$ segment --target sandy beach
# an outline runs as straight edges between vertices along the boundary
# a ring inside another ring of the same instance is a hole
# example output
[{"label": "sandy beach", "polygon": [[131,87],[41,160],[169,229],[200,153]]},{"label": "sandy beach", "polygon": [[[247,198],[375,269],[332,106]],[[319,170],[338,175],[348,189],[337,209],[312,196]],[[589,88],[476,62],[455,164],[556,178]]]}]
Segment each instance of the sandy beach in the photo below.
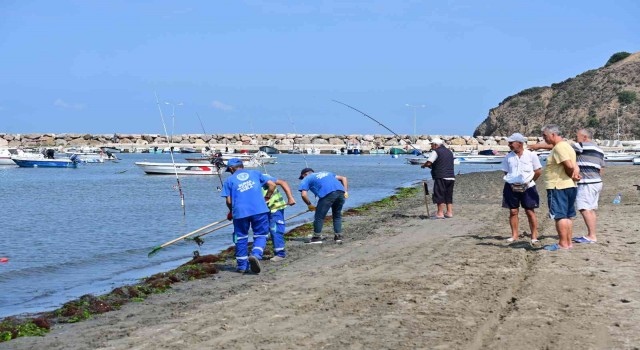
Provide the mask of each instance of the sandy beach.
[{"label": "sandy beach", "polygon": [[[500,172],[460,175],[456,181],[454,219],[427,220],[422,193],[403,200],[391,208],[371,210],[366,215],[345,217],[345,241],[341,246],[330,241],[321,245],[306,245],[296,240],[288,243],[289,258],[280,262],[264,261],[261,275],[239,275],[226,269],[210,278],[177,284],[169,291],[76,324],[57,325],[45,337],[25,337],[0,344],[1,349],[398,349],[638,349],[640,345],[640,218],[640,192],[632,185],[640,183],[639,166],[612,166],[606,169],[598,216],[599,244],[576,245],[569,251],[548,252],[530,244],[527,236],[509,244],[508,210],[500,208],[502,183]],[[541,190],[541,208],[537,210],[542,244],[557,242],[553,221],[547,218],[546,195]],[[579,215],[575,222],[574,237],[587,233],[582,219]],[[528,230],[525,214],[520,212],[520,232]],[[610,202],[619,191],[623,195],[622,203],[616,206]],[[325,233],[330,236],[330,227],[325,226]]]}]

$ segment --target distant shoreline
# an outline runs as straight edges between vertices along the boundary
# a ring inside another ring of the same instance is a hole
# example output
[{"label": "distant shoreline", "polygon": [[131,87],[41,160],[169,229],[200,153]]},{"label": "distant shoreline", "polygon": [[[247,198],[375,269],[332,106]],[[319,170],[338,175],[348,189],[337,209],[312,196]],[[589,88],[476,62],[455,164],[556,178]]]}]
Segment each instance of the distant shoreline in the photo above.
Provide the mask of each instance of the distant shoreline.
[{"label": "distant shoreline", "polygon": [[[200,153],[206,147],[221,150],[230,149],[237,150],[258,151],[260,147],[267,146],[274,147],[283,154],[297,148],[303,152],[307,149],[315,149],[323,153],[330,153],[335,150],[357,148],[366,153],[376,150],[388,151],[392,148],[429,150],[432,139],[437,137],[443,139],[449,148],[455,151],[462,151],[492,149],[508,152],[507,136],[495,136],[417,135],[352,134],[347,135],[327,134],[189,134],[173,135],[170,143],[165,136],[158,134],[74,134],[70,133],[54,134],[50,133],[6,134],[0,133],[0,147],[30,147],[34,148],[47,147],[63,149],[74,147],[113,147],[129,153],[140,152],[150,148],[181,147],[189,147]],[[622,149],[621,145],[615,145],[609,141],[602,141],[600,146],[607,146],[612,149]],[[541,137],[531,135],[528,139],[529,144],[534,144],[542,141]]]}]

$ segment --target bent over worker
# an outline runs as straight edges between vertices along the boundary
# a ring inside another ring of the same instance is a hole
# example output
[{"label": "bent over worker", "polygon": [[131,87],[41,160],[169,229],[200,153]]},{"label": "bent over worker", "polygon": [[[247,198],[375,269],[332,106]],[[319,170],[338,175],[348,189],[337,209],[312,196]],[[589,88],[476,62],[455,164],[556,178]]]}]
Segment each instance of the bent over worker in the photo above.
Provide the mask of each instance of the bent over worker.
[{"label": "bent over worker", "polygon": [[[288,200],[285,200],[281,192],[276,188],[267,203],[269,210],[269,231],[273,242],[274,256],[271,261],[278,261],[283,260],[286,256],[284,235],[286,227],[284,212],[285,207],[297,204],[286,181],[268,175],[264,175],[270,180],[282,188]],[[264,195],[266,196],[268,192],[268,185],[264,185],[262,189]]]},{"label": "bent over worker", "polygon": [[[263,174],[255,170],[245,170],[242,161],[237,158],[232,158],[227,163],[226,171],[232,174],[224,183],[221,196],[226,198],[226,203],[229,209],[228,219],[233,220],[234,230],[235,253],[237,264],[237,272],[246,273],[249,267],[253,273],[259,273],[261,269],[260,263],[269,233],[269,210],[266,203],[276,189],[276,185]],[[248,253],[248,232],[251,227],[254,233],[254,240],[251,254]],[[261,188],[266,185],[268,189],[264,196]]]},{"label": "bent over worker", "polygon": [[[335,243],[342,243],[342,208],[347,197],[348,199],[348,182],[347,177],[324,171],[316,173],[310,168],[305,168],[301,171],[299,179],[303,180],[300,185],[299,188],[303,200],[311,211],[315,211],[314,221],[313,225],[314,229],[314,233],[311,239],[306,243],[317,244],[321,244],[323,240],[321,234],[324,220],[330,208],[332,211],[334,238]],[[308,191],[310,191],[319,198],[317,207],[312,204],[308,197]]]}]

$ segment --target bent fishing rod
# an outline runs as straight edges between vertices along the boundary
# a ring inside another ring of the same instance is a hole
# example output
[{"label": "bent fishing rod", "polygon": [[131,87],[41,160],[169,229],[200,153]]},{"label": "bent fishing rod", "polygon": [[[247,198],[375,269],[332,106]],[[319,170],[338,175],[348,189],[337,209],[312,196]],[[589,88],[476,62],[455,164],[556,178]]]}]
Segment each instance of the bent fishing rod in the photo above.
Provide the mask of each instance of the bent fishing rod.
[{"label": "bent fishing rod", "polygon": [[[222,191],[223,181],[220,173],[221,167],[220,168],[220,163],[216,161],[216,162],[211,164],[216,167],[218,177],[220,182],[220,186],[217,186],[217,191],[220,192]],[[204,134],[206,135],[206,132],[203,124],[198,112],[196,112],[199,121]],[[209,148],[212,152],[214,151],[209,141],[207,141],[208,146],[209,144]]]},{"label": "bent fishing rod", "polygon": [[173,154],[173,148],[171,145],[172,139],[169,138],[167,130],[162,111],[158,97],[157,93],[154,92],[156,98],[157,104],[160,114],[161,119],[167,140],[169,141],[170,148],[170,154],[173,166],[178,188],[181,201],[181,206],[183,210],[183,215],[186,215],[186,213],[184,197],[179,177],[177,171]]},{"label": "bent fishing rod", "polygon": [[[358,112],[377,123],[378,124],[386,129],[399,138],[402,139],[402,136],[401,136],[379,121],[362,111],[352,106],[337,100],[331,100],[334,102],[341,104]],[[426,158],[428,158],[428,156],[422,153],[422,150],[416,147],[409,141],[408,145],[412,147],[414,149],[420,152],[420,154]]]}]

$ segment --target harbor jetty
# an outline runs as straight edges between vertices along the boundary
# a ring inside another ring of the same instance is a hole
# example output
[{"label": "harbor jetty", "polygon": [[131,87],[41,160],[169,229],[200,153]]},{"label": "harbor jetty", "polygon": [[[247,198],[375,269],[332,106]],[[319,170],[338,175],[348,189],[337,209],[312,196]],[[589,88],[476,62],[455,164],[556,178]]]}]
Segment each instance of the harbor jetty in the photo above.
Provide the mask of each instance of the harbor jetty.
[{"label": "harbor jetty", "polygon": [[[164,136],[159,134],[129,134],[123,133],[107,134],[41,133],[19,134],[0,133],[0,147],[50,147],[54,148],[83,147],[115,147],[124,152],[142,152],[148,148],[187,147],[200,151],[206,147],[223,150],[229,148],[239,150],[256,151],[262,146],[271,146],[284,153],[297,149],[303,151],[310,149],[317,150],[321,153],[329,153],[349,147],[357,147],[365,154],[375,149],[388,151],[392,148],[410,150],[414,147],[423,150],[429,150],[430,140],[436,137],[441,138],[454,151],[493,149],[501,151],[508,151],[506,136],[488,136],[428,135],[404,135],[356,134],[343,135],[329,134],[187,134],[173,135],[170,141]],[[536,143],[542,141],[540,136],[528,137],[529,143]]]}]

